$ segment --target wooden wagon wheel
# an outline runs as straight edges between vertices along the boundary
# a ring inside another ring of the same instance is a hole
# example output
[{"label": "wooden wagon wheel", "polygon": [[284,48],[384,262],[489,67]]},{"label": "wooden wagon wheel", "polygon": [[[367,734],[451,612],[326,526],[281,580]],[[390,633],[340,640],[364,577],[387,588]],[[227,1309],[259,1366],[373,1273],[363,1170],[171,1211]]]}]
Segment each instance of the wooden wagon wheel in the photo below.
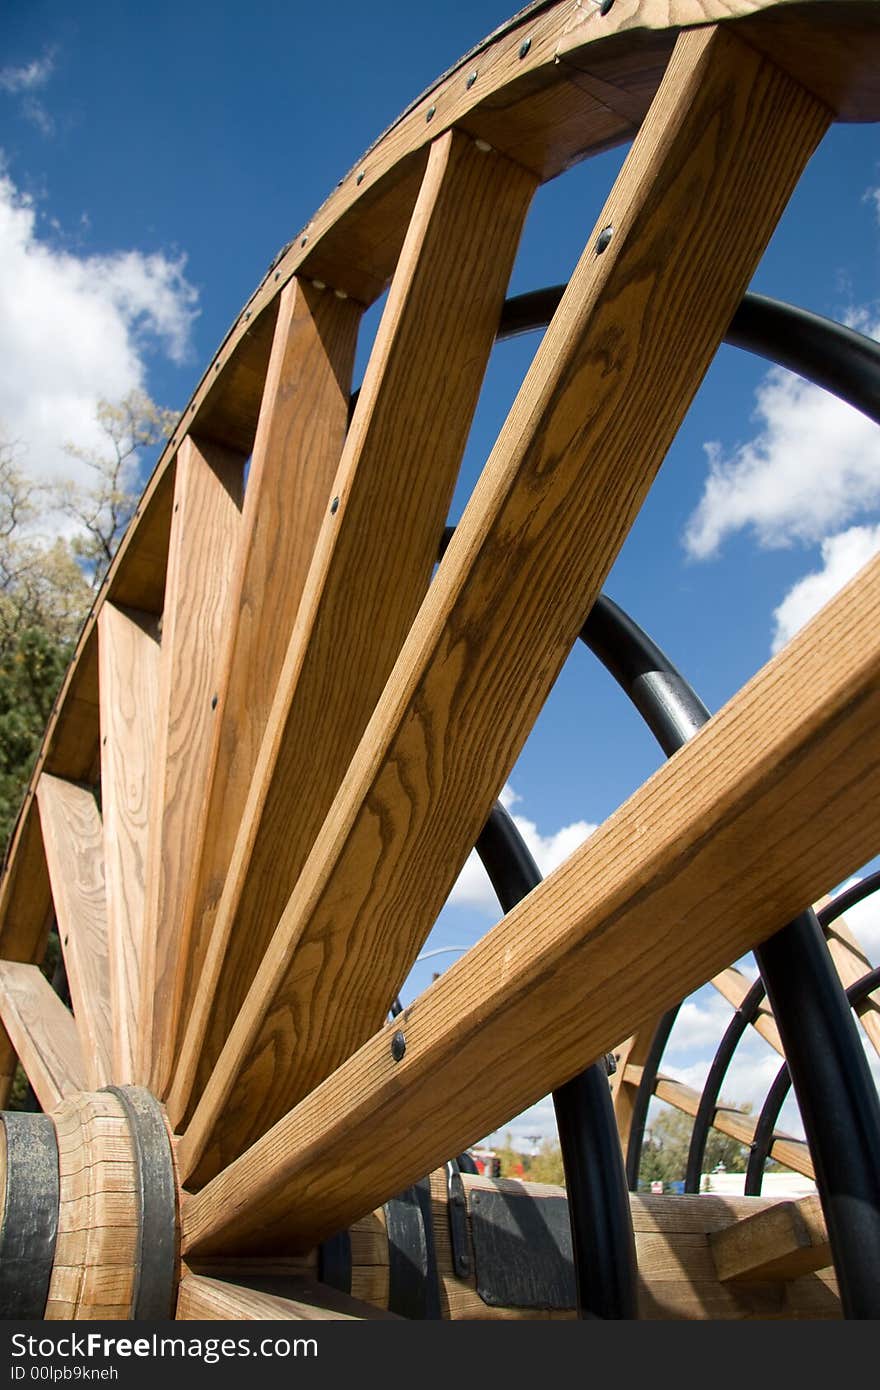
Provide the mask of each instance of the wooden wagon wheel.
[{"label": "wooden wagon wheel", "polygon": [[[270,270],[212,361],[157,468],[81,638],[27,795],[0,891],[0,996],[7,1079],[18,1055],[45,1112],[25,1121],[27,1144],[58,1148],[59,1204],[44,1194],[39,1263],[26,1277],[31,1316],[90,1317],[351,1315],[365,1308],[276,1280],[318,1270],[311,1251],[354,1223],[362,1244],[383,1236],[363,1215],[561,1082],[773,932],[877,852],[880,562],[873,564],[576,853],[393,1025],[382,1024],[603,582],[808,157],[831,120],[876,119],[880,11],[875,1],[622,0],[573,4],[532,4],[440,80],[372,148]],[[526,210],[540,182],[639,132],[434,581],[428,582]],[[351,370],[359,317],[391,280],[388,301],[350,424]],[[15,1121],[8,1130],[4,1254],[22,1249],[14,1218],[28,1171]],[[73,1014],[37,968],[57,920]]]}]

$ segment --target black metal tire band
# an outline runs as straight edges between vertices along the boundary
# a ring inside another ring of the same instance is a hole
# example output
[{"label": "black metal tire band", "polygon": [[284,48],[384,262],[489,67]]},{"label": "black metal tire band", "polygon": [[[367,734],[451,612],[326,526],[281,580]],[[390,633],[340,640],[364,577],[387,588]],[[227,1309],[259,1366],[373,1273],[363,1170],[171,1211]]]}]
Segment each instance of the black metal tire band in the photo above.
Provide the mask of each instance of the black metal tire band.
[{"label": "black metal tire band", "polygon": [[50,1116],[25,1112],[0,1112],[0,1120],[5,1131],[6,1159],[5,1197],[0,1235],[0,1320],[42,1320],[44,1315],[54,1260],[59,1215],[60,1189],[57,1137],[54,1124]]},{"label": "black metal tire band", "polygon": [[138,1183],[138,1240],[131,1317],[135,1320],[159,1321],[173,1318],[176,1288],[177,1252],[177,1189],[170,1139],[162,1111],[157,1101],[147,1089],[134,1086],[109,1086],[104,1089],[118,1098],[126,1114],[132,1139]]},{"label": "black metal tire band", "polygon": [[389,1262],[389,1311],[403,1317],[420,1320],[437,1320],[441,1318],[441,1309],[433,1225],[430,1179],[426,1177],[384,1205],[387,1230]]}]

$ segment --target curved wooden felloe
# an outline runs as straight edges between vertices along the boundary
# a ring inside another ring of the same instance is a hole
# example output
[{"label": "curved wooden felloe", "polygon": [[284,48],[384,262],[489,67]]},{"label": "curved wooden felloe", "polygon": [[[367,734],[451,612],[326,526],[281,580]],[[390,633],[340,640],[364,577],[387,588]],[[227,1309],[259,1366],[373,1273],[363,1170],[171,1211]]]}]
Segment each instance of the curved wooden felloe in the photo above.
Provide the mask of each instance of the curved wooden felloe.
[{"label": "curved wooden felloe", "polygon": [[[395,1022],[395,1044],[382,1024],[621,546],[802,169],[830,121],[879,118],[880,5],[873,0],[618,0],[610,6],[534,3],[449,71],[380,138],[273,265],[220,346],[156,468],[84,630],[45,738],[0,886],[0,1009],[5,1077],[17,1054],[58,1133],[61,1186],[59,1241],[46,1316],[160,1316],[170,1258],[182,1317],[361,1316],[384,1300],[369,1281],[332,1294],[317,1276],[316,1246],[346,1228],[361,1239],[389,1198],[646,1025],[660,1009],[714,976],[735,992],[731,962],[876,853],[880,788],[880,561],[874,562],[576,853]],[[431,571],[533,190],[582,157],[637,137],[435,578]],[[671,1304],[643,1292],[644,1315],[725,1316],[839,1307],[828,1284],[751,1303],[723,1282],[751,1269],[794,1280],[827,1264],[827,1240],[793,1261],[778,1252],[781,1226],[759,1225],[760,1260],[726,1246],[710,1270],[711,1209],[686,1207],[700,1226],[700,1295]],[[388,299],[350,422],[351,374],[360,315],[389,284]],[[140,1125],[159,1148],[160,1103],[172,1134],[160,1199],[145,1201]],[[53,923],[61,936],[73,1016],[36,971]],[[166,1274],[143,1274],[147,1226],[165,1222]],[[666,1258],[651,1239],[637,1240],[643,1273]],[[446,1305],[475,1309],[473,1291],[452,1286]],[[640,1060],[636,1048],[620,1070],[622,1098]]]}]

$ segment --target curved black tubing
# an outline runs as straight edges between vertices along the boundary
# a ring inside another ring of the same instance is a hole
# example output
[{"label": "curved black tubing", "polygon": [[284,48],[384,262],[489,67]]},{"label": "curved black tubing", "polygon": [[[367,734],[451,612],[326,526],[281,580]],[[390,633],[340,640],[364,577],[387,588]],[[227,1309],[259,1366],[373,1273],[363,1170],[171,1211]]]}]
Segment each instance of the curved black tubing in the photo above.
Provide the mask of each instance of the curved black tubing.
[{"label": "curved black tubing", "polygon": [[[635,1319],[638,1315],[637,1265],[628,1194],[606,1068],[598,1061],[552,1093],[566,1181],[580,1316],[607,1319]],[[540,871],[510,815],[497,802],[475,846],[505,914],[542,881]]]},{"label": "curved black tubing", "polygon": [[729,1023],[715,1056],[702,1091],[692,1130],[688,1154],[685,1181],[685,1193],[699,1193],[703,1162],[707,1141],[719,1100],[721,1087],[737,1046],[746,1030],[755,1020],[766,992],[760,977],[751,987]]},{"label": "curved black tubing", "polygon": [[[813,1159],[846,1317],[880,1318],[880,1104],[847,1002],[814,911],[808,909],[754,951],[782,1040]],[[658,649],[612,601],[601,598],[602,636],[596,646],[597,656],[613,646],[615,661],[608,668],[628,693],[634,685],[651,706],[650,728],[670,742],[681,711],[680,747],[692,734],[697,700],[681,703],[679,681],[671,682],[662,670],[654,683],[644,679]],[[581,635],[590,645],[591,613]]]},{"label": "curved black tubing", "polygon": [[880,871],[876,871],[829,902],[817,912],[820,925],[825,928],[851,908],[880,889]]},{"label": "curved black tubing", "polygon": [[[858,409],[880,424],[880,343],[834,321],[767,296],[747,293],[733,318],[723,341],[790,369]],[[497,339],[503,340],[547,326],[566,289],[562,284],[508,299],[503,308]]]},{"label": "curved black tubing", "polygon": [[[780,1111],[791,1086],[791,1077],[788,1064],[784,1061],[768,1093],[757,1124],[751,1150],[745,1181],[745,1195],[760,1195],[764,1169],[771,1148]],[[855,1007],[880,985],[880,967],[876,967],[849,986],[846,992],[850,1006]]]}]

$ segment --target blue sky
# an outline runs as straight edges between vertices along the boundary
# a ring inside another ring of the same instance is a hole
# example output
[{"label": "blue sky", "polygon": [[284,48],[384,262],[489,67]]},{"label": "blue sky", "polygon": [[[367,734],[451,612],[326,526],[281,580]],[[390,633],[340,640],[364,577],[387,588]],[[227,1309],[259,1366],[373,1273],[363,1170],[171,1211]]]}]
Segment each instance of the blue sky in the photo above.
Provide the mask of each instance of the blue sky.
[{"label": "blue sky", "polygon": [[[0,418],[34,474],[70,469],[61,448],[66,438],[89,443],[95,401],[142,385],[162,405],[182,407],[224,333],[279,248],[294,236],[371,141],[430,81],[509,15],[506,6],[478,0],[417,7],[380,1],[319,7],[255,1],[245,7],[154,1],[147,7],[93,0],[77,9],[51,0],[3,0],[5,42],[0,78]],[[735,349],[721,349],[606,587],[663,645],[713,710],[728,699],[808,613],[880,545],[880,444],[876,430],[854,413]],[[660,761],[652,740],[588,652],[574,653],[510,778],[509,801],[544,869],[548,869],[638,786]],[[880,323],[880,141],[875,127],[839,126],[827,137],[802,181],[753,281],[754,288],[876,332]],[[619,149],[542,188],[529,218],[510,288],[513,294],[568,278],[625,152]],[[496,349],[465,460],[451,519],[457,519],[538,342],[534,334]],[[434,932],[430,948],[470,945],[498,916],[471,865]],[[695,1082],[726,1015],[705,993],[696,1000],[671,1061]],[[757,1099],[769,1065],[758,1051],[727,1089],[734,1098]],[[403,996],[409,999],[455,956],[450,952],[417,965]],[[857,927],[877,958],[880,934],[871,914],[861,913]],[[517,1127],[524,1134],[544,1131],[546,1105]],[[381,305],[364,320],[361,369]]]}]

